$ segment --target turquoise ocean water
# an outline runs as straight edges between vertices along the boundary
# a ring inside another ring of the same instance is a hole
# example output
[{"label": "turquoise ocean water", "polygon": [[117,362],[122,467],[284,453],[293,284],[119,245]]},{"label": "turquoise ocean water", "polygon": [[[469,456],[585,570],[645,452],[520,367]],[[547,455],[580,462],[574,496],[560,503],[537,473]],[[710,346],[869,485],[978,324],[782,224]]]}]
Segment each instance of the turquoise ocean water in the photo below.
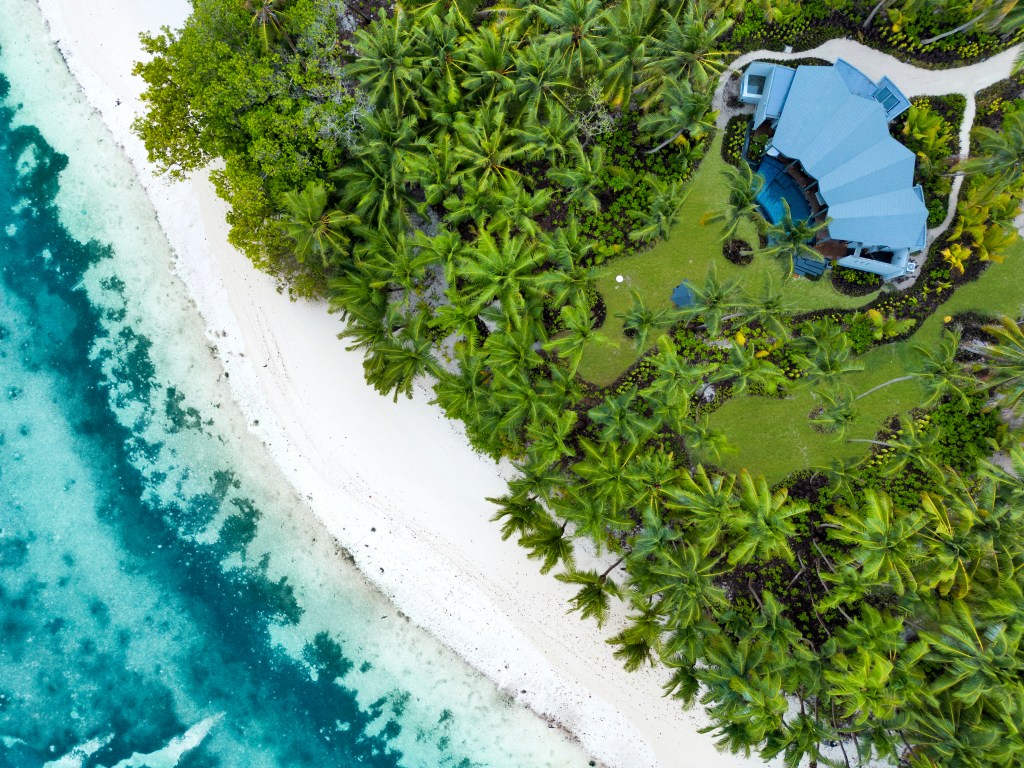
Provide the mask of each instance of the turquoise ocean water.
[{"label": "turquoise ocean water", "polygon": [[399,614],[361,579],[324,533],[316,537],[301,506],[236,411],[195,311],[169,267],[170,251],[131,168],[80,97],[30,1],[0,0],[3,17],[20,21],[0,32],[0,438],[0,765],[67,768],[333,766],[586,766],[588,758]]}]

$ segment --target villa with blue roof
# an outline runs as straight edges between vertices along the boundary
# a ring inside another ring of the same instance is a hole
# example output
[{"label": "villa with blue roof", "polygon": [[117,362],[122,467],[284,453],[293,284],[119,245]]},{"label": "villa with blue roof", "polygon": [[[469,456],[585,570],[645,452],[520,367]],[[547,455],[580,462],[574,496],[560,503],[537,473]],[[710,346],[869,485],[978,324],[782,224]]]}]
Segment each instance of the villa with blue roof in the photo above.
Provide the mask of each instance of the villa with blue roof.
[{"label": "villa with blue roof", "polygon": [[915,155],[889,134],[888,123],[909,107],[909,101],[887,77],[876,83],[841,58],[832,66],[786,66],[757,61],[749,65],[741,80],[740,101],[755,106],[753,129],[773,130],[760,171],[767,183],[758,200],[772,222],[781,217],[783,198],[788,202],[794,218],[831,218],[826,238],[837,252],[839,265],[877,274],[890,281],[911,271],[910,255],[925,248],[927,212],[920,185],[914,185]]}]

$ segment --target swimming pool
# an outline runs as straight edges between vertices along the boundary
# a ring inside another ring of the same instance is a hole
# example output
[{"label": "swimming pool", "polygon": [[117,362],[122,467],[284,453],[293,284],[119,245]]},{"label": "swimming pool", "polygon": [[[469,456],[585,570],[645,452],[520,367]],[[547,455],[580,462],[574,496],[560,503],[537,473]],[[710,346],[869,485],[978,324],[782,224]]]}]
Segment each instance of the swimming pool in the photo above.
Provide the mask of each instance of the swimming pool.
[{"label": "swimming pool", "polygon": [[795,181],[785,173],[784,166],[773,158],[764,158],[758,172],[765,178],[766,184],[757,199],[763,210],[767,219],[772,223],[777,223],[782,220],[784,212],[783,200],[788,201],[793,220],[797,221],[810,218],[811,211],[806,199]]}]

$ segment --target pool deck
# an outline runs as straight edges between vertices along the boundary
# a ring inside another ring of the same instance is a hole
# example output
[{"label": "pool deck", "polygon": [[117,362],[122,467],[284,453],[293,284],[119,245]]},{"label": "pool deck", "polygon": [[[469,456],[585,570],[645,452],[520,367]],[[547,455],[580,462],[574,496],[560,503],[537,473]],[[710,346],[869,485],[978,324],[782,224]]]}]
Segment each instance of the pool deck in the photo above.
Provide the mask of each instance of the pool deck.
[{"label": "pool deck", "polygon": [[[790,158],[781,155],[774,158],[767,158],[782,166],[782,171],[801,193],[812,219],[819,219],[821,212],[826,210],[826,206],[818,201],[814,188],[804,191],[809,186],[817,183],[815,179],[803,171],[801,164]],[[843,241],[837,241],[831,240],[827,229],[819,233],[814,247],[825,259],[835,260],[846,256],[847,243]],[[765,186],[767,191],[774,179],[774,175]]]}]

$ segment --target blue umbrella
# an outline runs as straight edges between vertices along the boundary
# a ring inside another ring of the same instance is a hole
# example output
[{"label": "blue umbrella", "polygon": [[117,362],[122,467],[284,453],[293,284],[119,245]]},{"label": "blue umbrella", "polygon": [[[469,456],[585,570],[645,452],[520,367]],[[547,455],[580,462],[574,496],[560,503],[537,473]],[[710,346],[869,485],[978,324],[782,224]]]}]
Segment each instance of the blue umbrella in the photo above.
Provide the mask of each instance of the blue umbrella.
[{"label": "blue umbrella", "polygon": [[694,295],[691,287],[687,281],[684,281],[674,289],[671,297],[674,304],[679,308],[690,306],[694,304]]}]

